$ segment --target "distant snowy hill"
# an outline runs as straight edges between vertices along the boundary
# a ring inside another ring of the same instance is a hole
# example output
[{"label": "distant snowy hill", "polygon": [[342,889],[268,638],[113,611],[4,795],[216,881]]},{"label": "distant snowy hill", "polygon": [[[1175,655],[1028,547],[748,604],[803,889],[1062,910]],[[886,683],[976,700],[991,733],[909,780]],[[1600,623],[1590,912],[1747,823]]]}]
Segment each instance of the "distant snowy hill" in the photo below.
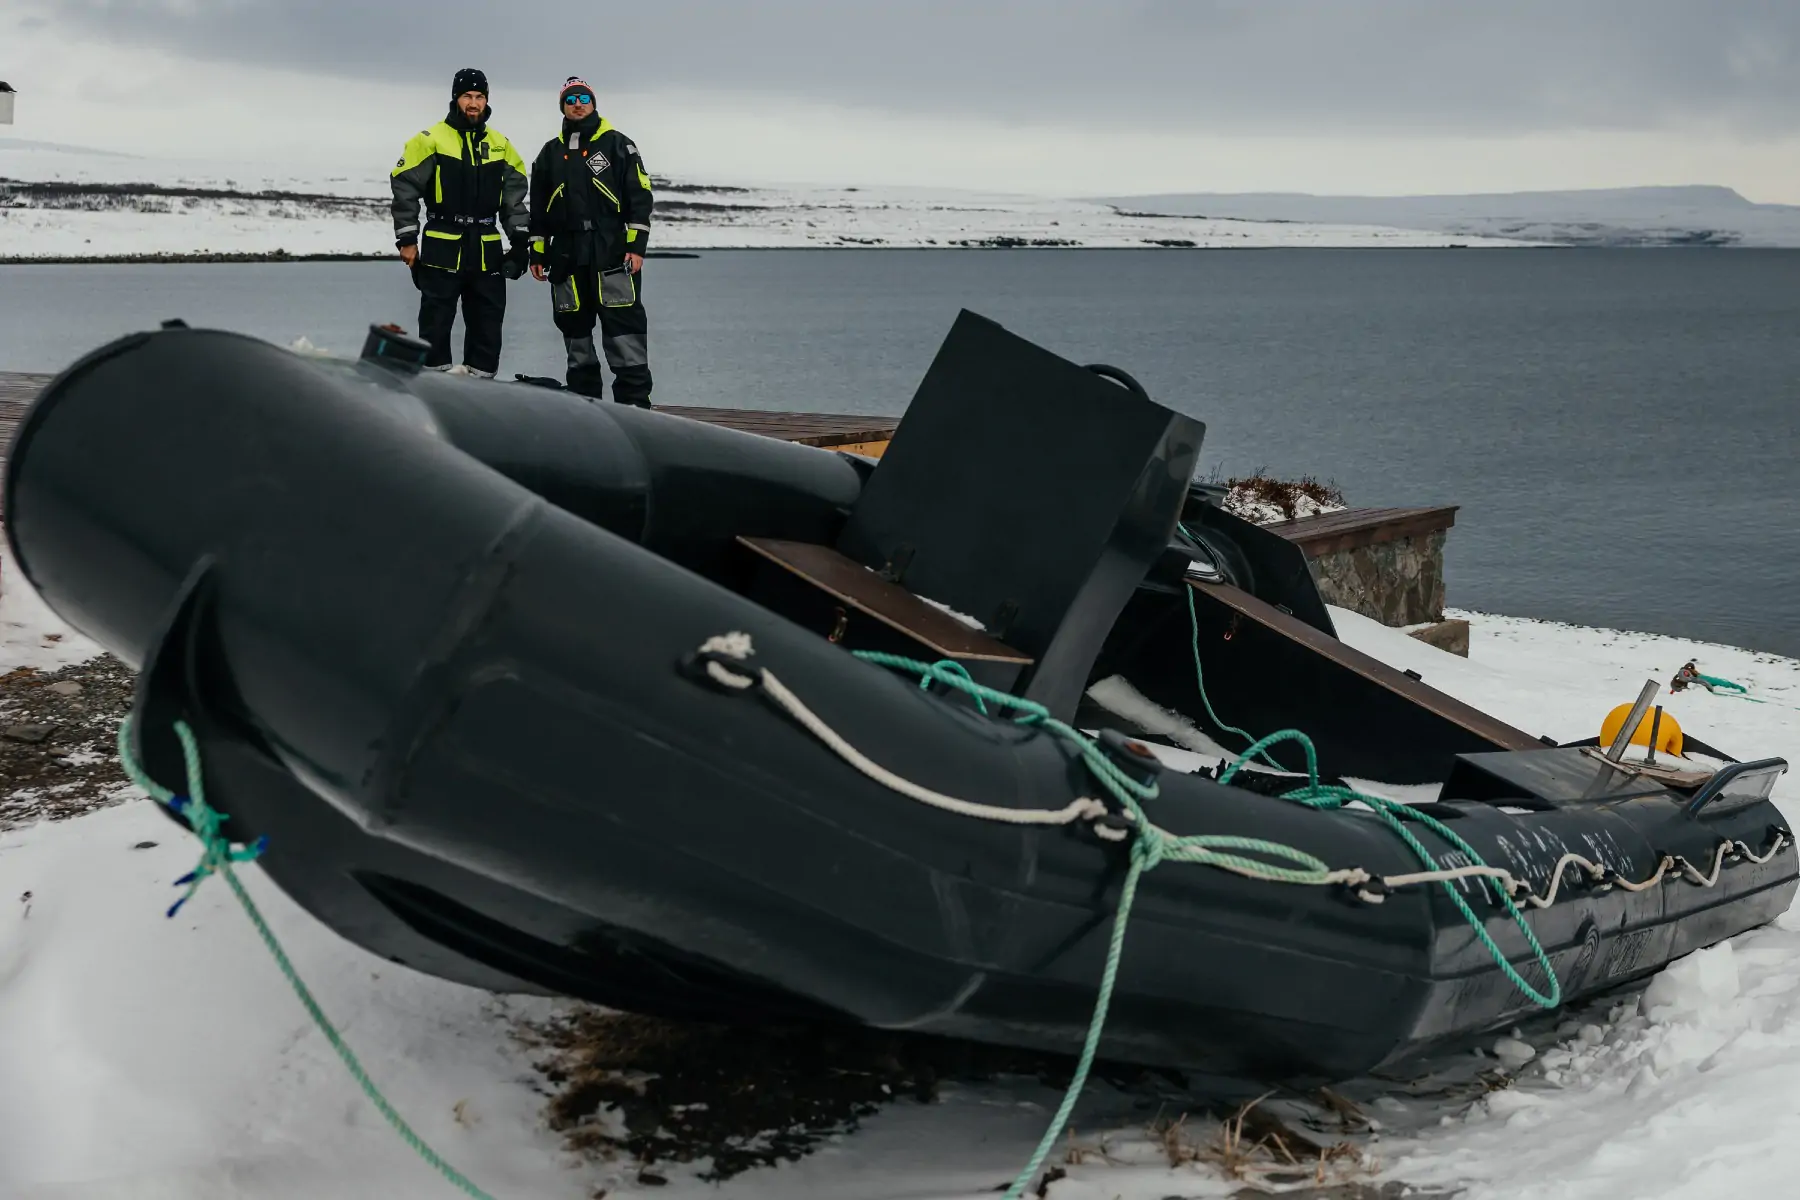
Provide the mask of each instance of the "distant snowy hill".
[{"label": "distant snowy hill", "polygon": [[1492,236],[1571,245],[1800,247],[1800,206],[1753,203],[1728,187],[1681,186],[1485,194],[1387,197],[1313,195],[1300,193],[1174,194],[1109,197],[1104,200],[1129,213],[1271,221],[1332,222],[1393,226],[1465,237]]},{"label": "distant snowy hill", "polygon": [[[392,254],[386,177],[378,171],[360,174],[143,158],[0,137],[0,259],[205,254]],[[1275,222],[1232,217],[1140,216],[1099,201],[902,188],[744,187],[658,180],[655,249],[754,247],[1086,246],[1169,247],[1512,245],[1514,240],[1399,229],[1358,222]]]}]

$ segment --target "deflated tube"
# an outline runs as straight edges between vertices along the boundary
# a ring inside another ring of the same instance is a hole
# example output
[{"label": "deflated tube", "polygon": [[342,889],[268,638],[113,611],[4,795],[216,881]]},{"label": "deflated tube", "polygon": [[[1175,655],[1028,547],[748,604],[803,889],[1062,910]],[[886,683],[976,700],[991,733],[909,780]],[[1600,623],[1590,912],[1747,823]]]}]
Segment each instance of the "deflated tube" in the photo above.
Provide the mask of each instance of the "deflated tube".
[{"label": "deflated tube", "polygon": [[[408,546],[420,534],[385,515],[401,502],[434,508],[447,529],[465,520],[492,531],[509,518],[457,480],[490,468],[559,508],[694,569],[713,570],[736,532],[829,541],[862,486],[860,470],[844,456],[643,410],[593,403],[566,392],[423,373],[412,375],[345,360],[304,357],[252,338],[220,331],[173,329],[130,336],[92,352],[53,380],[30,411],[15,441],[6,476],[7,537],[21,569],[70,623],[139,666],[187,570],[203,554],[232,544],[236,554],[275,557],[296,539],[340,536],[339,528],[322,529],[282,481],[299,475],[329,486],[366,525],[361,537],[376,543],[392,524],[398,561],[436,562],[435,546]],[[416,439],[429,431],[474,459],[439,473],[422,465],[446,462]],[[501,507],[529,502],[516,492]]]},{"label": "deflated tube", "polygon": [[[461,636],[483,572],[495,569],[495,549],[556,508],[692,568],[720,569],[735,532],[828,540],[860,486],[859,469],[846,457],[657,413],[596,405],[568,393],[301,356],[257,339],[218,331],[174,329],[130,336],[91,353],[53,380],[27,416],[14,443],[6,474],[6,534],[19,567],[62,618],[139,669],[153,653],[185,582],[207,562],[220,603],[217,630],[243,703],[284,759],[324,792],[351,786],[374,771],[387,721],[416,681],[417,670]],[[728,510],[706,503],[728,480],[749,481]]]}]

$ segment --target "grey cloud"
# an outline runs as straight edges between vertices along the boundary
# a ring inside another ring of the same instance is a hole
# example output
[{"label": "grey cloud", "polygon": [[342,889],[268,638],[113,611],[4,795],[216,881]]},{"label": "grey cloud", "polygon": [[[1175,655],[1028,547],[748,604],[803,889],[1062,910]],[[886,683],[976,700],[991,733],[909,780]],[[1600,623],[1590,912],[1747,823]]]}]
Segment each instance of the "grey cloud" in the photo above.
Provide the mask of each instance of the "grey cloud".
[{"label": "grey cloud", "polygon": [[489,0],[319,0],[303,5],[280,0],[63,0],[47,11],[69,35],[157,44],[193,57],[275,64],[342,78],[379,78],[444,89],[457,66],[480,65],[493,79],[498,109],[506,87],[547,89],[580,72],[601,91],[720,90],[917,114],[920,144],[895,153],[929,153],[930,139],[957,136],[951,116],[1257,133],[1431,133],[1512,134],[1559,130],[1664,128],[1679,122],[1713,122],[1751,136],[1791,131],[1800,107],[1800,6],[1784,0],[1500,0],[1485,4],[1438,0],[1095,0],[919,0],[878,4],[845,0],[670,0],[629,6]]}]

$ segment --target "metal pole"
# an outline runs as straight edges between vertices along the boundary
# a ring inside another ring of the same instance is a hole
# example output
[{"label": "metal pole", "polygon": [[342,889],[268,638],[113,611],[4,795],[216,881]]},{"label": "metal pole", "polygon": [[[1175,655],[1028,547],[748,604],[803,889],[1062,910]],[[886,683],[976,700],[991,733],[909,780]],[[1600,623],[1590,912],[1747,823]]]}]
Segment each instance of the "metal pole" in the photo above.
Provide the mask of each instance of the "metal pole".
[{"label": "metal pole", "polygon": [[1606,753],[1606,757],[1615,762],[1621,761],[1633,734],[1645,715],[1653,700],[1660,690],[1660,683],[1654,679],[1646,682],[1625,723],[1615,737],[1611,746]]}]

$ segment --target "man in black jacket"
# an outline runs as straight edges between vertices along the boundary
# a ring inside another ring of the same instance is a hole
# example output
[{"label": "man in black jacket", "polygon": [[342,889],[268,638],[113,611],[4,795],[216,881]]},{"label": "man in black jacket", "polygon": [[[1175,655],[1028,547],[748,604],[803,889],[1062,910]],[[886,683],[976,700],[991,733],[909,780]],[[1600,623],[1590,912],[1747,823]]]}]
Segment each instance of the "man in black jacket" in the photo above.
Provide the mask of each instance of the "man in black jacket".
[{"label": "man in black jacket", "polygon": [[[527,181],[523,159],[505,136],[489,128],[488,82],[481,71],[469,67],[456,73],[447,118],[409,139],[391,175],[396,245],[421,294],[420,334],[431,346],[426,365],[442,369],[451,363],[450,337],[460,298],[465,325],[463,370],[491,378],[498,369],[505,303],[505,278],[518,278],[523,272],[528,232]],[[421,238],[419,210],[422,203],[426,216]],[[513,253],[503,252],[502,238],[511,241]]]},{"label": "man in black jacket", "polygon": [[570,389],[595,399],[603,396],[603,381],[592,333],[598,321],[604,356],[614,375],[614,400],[648,408],[652,383],[647,354],[647,316],[642,300],[642,269],[653,203],[651,182],[635,144],[596,113],[592,89],[578,77],[569,77],[558,99],[563,115],[562,135],[546,143],[533,164],[530,183],[531,270],[535,278],[551,282],[555,323],[564,336],[568,359],[567,382]]}]

